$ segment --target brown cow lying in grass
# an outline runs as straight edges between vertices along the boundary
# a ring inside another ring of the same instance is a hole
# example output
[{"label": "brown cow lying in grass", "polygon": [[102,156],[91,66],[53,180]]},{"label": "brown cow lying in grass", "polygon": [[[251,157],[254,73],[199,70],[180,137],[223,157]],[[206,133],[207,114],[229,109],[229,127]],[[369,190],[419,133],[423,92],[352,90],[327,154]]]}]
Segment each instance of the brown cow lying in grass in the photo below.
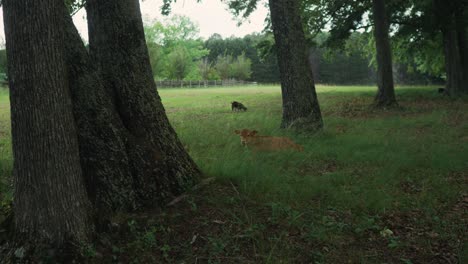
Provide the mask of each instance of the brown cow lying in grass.
[{"label": "brown cow lying in grass", "polygon": [[282,150],[290,150],[303,151],[304,149],[302,146],[295,143],[290,139],[286,137],[282,137],[262,136],[257,135],[258,131],[254,130],[242,129],[244,130],[235,130],[234,132],[239,135],[241,140],[241,145],[243,145],[253,149],[254,150],[277,151]]}]

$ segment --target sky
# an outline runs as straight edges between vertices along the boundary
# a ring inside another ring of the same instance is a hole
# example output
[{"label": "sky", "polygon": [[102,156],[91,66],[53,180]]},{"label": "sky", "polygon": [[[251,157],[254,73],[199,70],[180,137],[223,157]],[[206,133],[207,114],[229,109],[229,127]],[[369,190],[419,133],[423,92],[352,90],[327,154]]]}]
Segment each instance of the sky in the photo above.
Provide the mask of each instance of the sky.
[{"label": "sky", "polygon": [[[262,4],[259,4],[258,8],[246,22],[245,20],[239,28],[237,25],[237,21],[227,9],[227,5],[219,0],[202,0],[202,3],[199,3],[195,0],[178,0],[172,7],[172,14],[183,15],[190,17],[192,21],[198,24],[200,31],[200,36],[205,39],[217,32],[224,37],[236,36],[241,37],[247,34],[263,31],[264,25],[264,20],[268,12],[266,7]],[[161,0],[140,0],[142,15],[145,21],[149,21],[153,19],[164,19],[160,12],[160,7],[163,1]],[[83,39],[87,41],[87,31],[86,12],[82,10],[75,15],[73,19]],[[3,11],[0,9],[0,44],[4,44],[3,15]]]}]

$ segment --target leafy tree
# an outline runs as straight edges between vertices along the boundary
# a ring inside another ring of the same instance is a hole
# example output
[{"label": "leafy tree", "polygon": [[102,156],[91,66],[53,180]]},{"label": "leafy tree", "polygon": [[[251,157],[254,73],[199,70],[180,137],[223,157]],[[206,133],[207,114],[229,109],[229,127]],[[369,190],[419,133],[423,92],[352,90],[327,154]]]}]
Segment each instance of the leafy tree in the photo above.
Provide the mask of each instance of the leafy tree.
[{"label": "leafy tree", "polygon": [[166,62],[165,60],[166,58],[164,52],[164,47],[159,44],[155,42],[148,42],[148,40],[147,39],[147,43],[150,61],[153,73],[153,76],[160,76],[158,77],[164,76],[165,67],[164,67]]},{"label": "leafy tree", "polygon": [[[327,47],[343,49],[347,39],[351,37],[352,32],[363,29],[368,30],[373,27],[375,47],[372,48],[377,63],[378,91],[374,101],[377,106],[388,106],[396,103],[393,80],[392,61],[392,54],[389,37],[389,21],[393,12],[397,12],[395,8],[390,8],[386,5],[391,2],[395,6],[401,0],[391,1],[377,0],[355,1],[349,1],[339,0],[335,1],[315,0],[306,0],[302,3],[307,26],[315,33],[320,32],[326,27],[331,26],[330,35],[325,44]],[[366,19],[365,15],[371,13],[370,19]]]},{"label": "leafy tree", "polygon": [[394,90],[393,73],[392,54],[389,37],[389,26],[387,10],[385,0],[372,0],[373,8],[374,31],[374,35],[376,47],[376,52],[378,71],[378,92],[375,99],[376,106],[385,107],[396,104],[396,99]]},{"label": "leafy tree", "polygon": [[[392,43],[396,62],[403,63],[419,71],[439,76],[446,76],[448,93],[454,95],[464,92],[463,80],[468,67],[464,61],[468,61],[466,52],[466,37],[468,2],[463,0],[457,0],[448,2],[436,0],[394,0],[387,3],[389,22],[393,31]],[[303,5],[308,27],[317,32],[326,25],[331,27],[331,37],[327,44],[336,46],[340,46],[353,30],[368,29],[374,24],[364,16],[370,11],[372,6],[370,1],[344,1],[306,0]]]},{"label": "leafy tree", "polygon": [[[283,104],[283,114],[281,128],[295,128],[301,130],[315,130],[323,128],[323,123],[316,93],[314,81],[308,58],[308,44],[304,33],[302,15],[302,1],[296,0],[270,0],[269,5],[271,17],[271,24],[276,43],[275,48],[277,55],[281,80]],[[228,0],[226,2],[235,15],[248,17],[258,4],[258,0],[241,1],[239,0]]]},{"label": "leafy tree", "polygon": [[[448,94],[452,96],[458,96],[464,93],[468,93],[468,86],[465,84],[468,83],[468,2],[464,0],[457,0],[446,2],[438,0],[433,0],[430,5],[425,1],[421,0],[423,3],[421,11],[424,21],[431,19],[436,25],[432,24],[433,27],[439,29],[442,35],[442,39],[445,62],[445,66],[447,82],[446,85]],[[425,36],[434,30],[425,28]]]},{"label": "leafy tree", "polygon": [[197,61],[207,55],[209,51],[203,48],[203,41],[198,37],[199,27],[187,17],[183,16],[174,16],[163,22],[155,20],[145,27],[145,35],[150,54],[150,58],[153,68],[153,74],[158,78],[164,79],[169,78],[183,79],[197,71]]},{"label": "leafy tree", "polygon": [[237,79],[240,80],[245,80],[249,79],[252,73],[251,69],[251,65],[252,63],[250,59],[245,56],[245,53],[243,53],[237,57],[233,62],[231,68],[232,76]]},{"label": "leafy tree", "polygon": [[283,104],[283,115],[281,127],[286,128],[292,127],[301,130],[311,130],[322,129],[323,123],[320,108],[315,90],[315,86],[311,68],[308,59],[308,49],[301,18],[300,5],[300,1],[292,0],[278,0],[280,1],[269,0],[272,27],[274,33],[279,66],[281,78]]},{"label": "leafy tree", "polygon": [[198,69],[200,76],[204,81],[209,80],[214,80],[219,79],[219,77],[214,67],[213,68],[213,63],[210,63],[207,57],[204,58],[198,62]]},{"label": "leafy tree", "polygon": [[222,80],[226,80],[230,78],[232,76],[232,72],[231,65],[233,61],[232,55],[225,55],[221,56],[222,55],[218,56],[215,66],[214,66],[218,74]]},{"label": "leafy tree", "polygon": [[168,56],[167,61],[167,67],[166,69],[167,73],[167,77],[171,79],[182,80],[187,76],[190,71],[190,68],[192,63],[192,59],[189,54],[185,47],[181,46],[177,46]]},{"label": "leafy tree", "polygon": [[[267,82],[271,83],[280,81],[278,66],[276,58],[276,54],[266,54],[263,56],[259,52],[258,45],[267,37],[263,34],[255,34],[247,35],[242,38],[236,38],[232,37],[224,39],[218,34],[214,34],[204,42],[204,47],[210,51],[208,57],[209,61],[215,63],[217,58],[221,55],[229,54],[235,57],[239,56],[245,53],[246,58],[250,59],[252,64],[251,67],[252,73],[248,79],[260,82]],[[274,38],[271,34],[269,38]]]}]

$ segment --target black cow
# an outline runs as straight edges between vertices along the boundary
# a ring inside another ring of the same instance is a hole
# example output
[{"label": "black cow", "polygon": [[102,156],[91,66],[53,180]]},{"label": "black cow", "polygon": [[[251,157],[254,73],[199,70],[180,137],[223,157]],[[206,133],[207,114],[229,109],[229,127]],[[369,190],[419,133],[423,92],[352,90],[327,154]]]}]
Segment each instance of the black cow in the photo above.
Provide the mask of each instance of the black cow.
[{"label": "black cow", "polygon": [[231,101],[231,105],[232,111],[247,111],[247,108],[241,103],[236,101],[233,101],[232,103]]}]

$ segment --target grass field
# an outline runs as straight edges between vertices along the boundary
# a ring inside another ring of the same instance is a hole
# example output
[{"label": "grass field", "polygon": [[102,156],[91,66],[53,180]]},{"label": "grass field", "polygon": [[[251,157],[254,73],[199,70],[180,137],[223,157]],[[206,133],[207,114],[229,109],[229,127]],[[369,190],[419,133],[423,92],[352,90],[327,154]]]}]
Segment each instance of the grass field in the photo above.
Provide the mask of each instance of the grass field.
[{"label": "grass field", "polygon": [[[170,119],[181,139],[206,176],[216,178],[215,182],[192,194],[183,202],[160,213],[122,217],[118,221],[128,230],[124,238],[109,245],[99,243],[88,247],[89,259],[101,264],[101,255],[143,263],[150,261],[162,261],[170,263],[433,263],[467,263],[468,185],[468,98],[453,100],[438,94],[435,87],[399,87],[396,94],[402,109],[376,110],[370,108],[376,87],[350,87],[318,86],[318,93],[325,124],[323,131],[313,135],[280,130],[281,108],[280,88],[276,86],[193,89],[161,89],[160,93]],[[260,134],[288,136],[305,148],[304,152],[253,153],[241,146],[239,138],[233,131],[244,128],[259,130]],[[7,182],[12,166],[8,94],[0,89],[0,156],[1,190],[4,194],[9,190]],[[248,112],[231,113],[230,103],[234,99],[248,106]],[[109,238],[119,239],[110,233]]]}]

